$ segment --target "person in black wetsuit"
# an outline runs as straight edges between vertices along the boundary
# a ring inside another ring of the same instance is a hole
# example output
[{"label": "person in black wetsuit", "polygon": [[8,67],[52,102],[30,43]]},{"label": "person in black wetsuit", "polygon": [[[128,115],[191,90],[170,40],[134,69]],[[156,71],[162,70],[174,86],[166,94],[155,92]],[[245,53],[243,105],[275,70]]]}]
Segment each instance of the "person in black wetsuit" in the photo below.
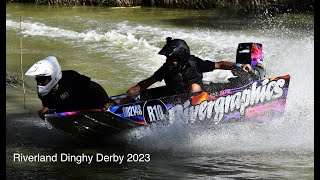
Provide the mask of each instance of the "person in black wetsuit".
[{"label": "person in black wetsuit", "polygon": [[164,80],[166,84],[166,93],[169,95],[184,93],[189,93],[202,91],[204,88],[202,80],[203,78],[203,73],[212,71],[216,69],[222,69],[229,70],[238,68],[246,72],[251,71],[251,65],[224,61],[217,62],[213,62],[208,60],[203,60],[193,55],[190,55],[190,51],[189,47],[185,41],[181,39],[173,39],[170,37],[166,37],[166,43],[162,49],[160,50],[158,54],[166,56],[166,62],[150,77],[140,82],[136,85],[130,88],[127,92],[127,97],[131,98],[135,94],[139,93],[141,91],[146,90],[150,86],[158,81]]},{"label": "person in black wetsuit", "polygon": [[102,108],[108,108],[116,103],[111,99],[109,97],[104,89],[100,85],[93,81],[89,77],[80,74],[73,70],[69,70],[61,71],[61,68],[55,56],[49,56],[35,63],[26,73],[26,75],[31,76],[35,76],[37,83],[37,90],[39,99],[42,101],[43,108],[38,111],[38,115],[44,120],[44,115],[49,109],[53,109],[57,112],[62,112],[80,110],[84,110]]}]

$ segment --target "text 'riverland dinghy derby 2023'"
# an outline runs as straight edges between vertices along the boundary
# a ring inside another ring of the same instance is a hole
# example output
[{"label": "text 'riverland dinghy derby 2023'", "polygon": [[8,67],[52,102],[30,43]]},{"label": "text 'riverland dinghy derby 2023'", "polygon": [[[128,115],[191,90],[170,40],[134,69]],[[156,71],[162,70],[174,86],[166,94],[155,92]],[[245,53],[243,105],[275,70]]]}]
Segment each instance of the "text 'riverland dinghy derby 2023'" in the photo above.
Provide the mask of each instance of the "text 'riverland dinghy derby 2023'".
[{"label": "text 'riverland dinghy derby 2023'", "polygon": [[47,163],[45,162],[56,163],[70,163],[81,164],[102,163],[116,163],[118,164],[136,162],[149,162],[150,160],[150,154],[133,154],[129,153],[125,155],[116,154],[114,153],[110,154],[106,154],[98,152],[93,155],[94,154],[89,154],[83,153],[75,155],[76,154],[66,153],[55,153],[51,155],[35,154],[37,155],[27,155],[20,153],[14,153],[13,156],[13,161],[16,162],[40,162]]},{"label": "text 'riverland dinghy derby 2023'", "polygon": [[186,94],[180,94],[168,96],[162,96],[164,90],[164,86],[148,89],[142,92],[136,97],[134,101],[129,101],[124,94],[110,97],[118,104],[107,109],[106,108],[57,113],[53,112],[45,114],[45,121],[48,127],[52,126],[68,134],[83,138],[98,137],[102,135],[112,135],[133,128],[149,125],[155,123],[170,125],[174,123],[180,123],[190,125],[204,124],[209,125],[217,125],[221,123],[225,123],[245,121],[261,121],[278,118],[284,114],[290,79],[290,75],[284,75],[276,77],[270,77],[266,78],[266,70],[264,65],[262,49],[262,44],[256,43],[241,43],[238,45],[236,63],[250,63],[254,71],[244,75],[235,71],[231,71],[235,76],[229,79],[228,83],[203,82],[206,90],[201,92]]}]

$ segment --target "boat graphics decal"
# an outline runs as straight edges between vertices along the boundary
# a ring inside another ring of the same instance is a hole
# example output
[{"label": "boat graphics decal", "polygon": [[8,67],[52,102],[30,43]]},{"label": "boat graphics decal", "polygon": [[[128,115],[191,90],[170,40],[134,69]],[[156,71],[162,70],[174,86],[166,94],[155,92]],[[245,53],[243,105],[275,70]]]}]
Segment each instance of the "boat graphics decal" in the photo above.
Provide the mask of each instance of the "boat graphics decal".
[{"label": "boat graphics decal", "polygon": [[212,120],[216,125],[222,121],[232,121],[241,119],[243,117],[255,119],[261,119],[272,116],[276,116],[279,117],[283,115],[287,96],[290,75],[284,76],[257,81],[243,87],[234,89],[226,90],[216,93],[208,94],[207,92],[203,92],[200,94],[192,97],[183,103],[176,105],[169,109],[169,115],[170,121],[175,121],[179,120],[185,123],[194,123],[197,121],[202,121],[206,119]]}]

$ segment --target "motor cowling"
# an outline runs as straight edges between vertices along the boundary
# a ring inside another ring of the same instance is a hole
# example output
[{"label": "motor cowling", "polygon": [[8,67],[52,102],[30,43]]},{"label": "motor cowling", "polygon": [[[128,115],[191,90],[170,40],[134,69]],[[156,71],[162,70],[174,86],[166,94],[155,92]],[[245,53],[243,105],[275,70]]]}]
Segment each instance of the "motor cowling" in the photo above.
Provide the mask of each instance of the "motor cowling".
[{"label": "motor cowling", "polygon": [[239,43],[238,45],[236,57],[236,63],[246,64],[250,64],[252,67],[252,72],[261,79],[265,78],[266,76],[266,71],[265,67],[263,51],[262,44],[260,43]]}]

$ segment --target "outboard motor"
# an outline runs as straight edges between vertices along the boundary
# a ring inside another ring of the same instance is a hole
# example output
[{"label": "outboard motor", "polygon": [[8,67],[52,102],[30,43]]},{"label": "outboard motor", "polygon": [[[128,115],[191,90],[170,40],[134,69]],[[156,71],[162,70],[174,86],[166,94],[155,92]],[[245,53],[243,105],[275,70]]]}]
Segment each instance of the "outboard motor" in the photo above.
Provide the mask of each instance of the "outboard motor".
[{"label": "outboard motor", "polygon": [[252,66],[252,70],[249,74],[241,69],[235,69],[231,70],[232,74],[236,77],[232,77],[228,79],[231,87],[240,87],[254,81],[264,79],[266,76],[266,71],[264,65],[262,48],[262,44],[258,43],[240,43],[238,46],[236,57],[236,63],[246,64],[250,64]]},{"label": "outboard motor", "polygon": [[237,51],[236,59],[236,63],[247,64],[251,64],[253,72],[258,78],[259,79],[264,79],[266,76],[266,70],[264,66],[264,62],[263,57],[262,44],[260,43],[239,43]]}]

